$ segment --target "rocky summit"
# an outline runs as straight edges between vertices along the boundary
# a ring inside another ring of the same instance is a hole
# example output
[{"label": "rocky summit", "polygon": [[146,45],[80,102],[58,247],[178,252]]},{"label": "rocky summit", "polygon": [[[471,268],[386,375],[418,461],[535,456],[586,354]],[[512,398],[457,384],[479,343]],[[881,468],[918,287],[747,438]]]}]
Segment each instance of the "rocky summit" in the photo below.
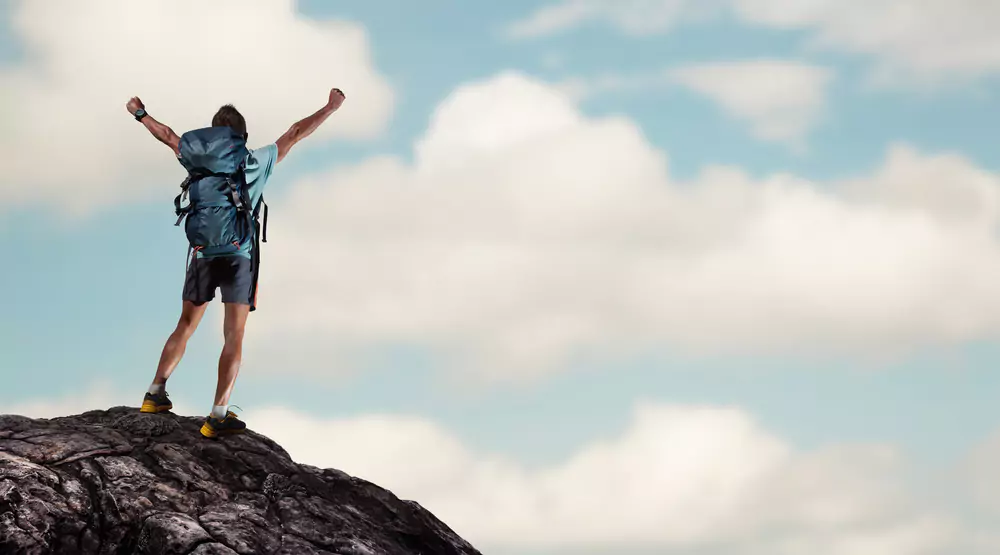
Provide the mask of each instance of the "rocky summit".
[{"label": "rocky summit", "polygon": [[190,554],[203,555],[244,554],[439,555],[480,553],[416,502],[397,499],[390,491],[339,471],[298,464],[278,444],[254,432],[209,441],[198,433],[203,419],[166,414],[140,414],[137,408],[118,407],[50,420],[7,415],[0,416],[0,554]]}]

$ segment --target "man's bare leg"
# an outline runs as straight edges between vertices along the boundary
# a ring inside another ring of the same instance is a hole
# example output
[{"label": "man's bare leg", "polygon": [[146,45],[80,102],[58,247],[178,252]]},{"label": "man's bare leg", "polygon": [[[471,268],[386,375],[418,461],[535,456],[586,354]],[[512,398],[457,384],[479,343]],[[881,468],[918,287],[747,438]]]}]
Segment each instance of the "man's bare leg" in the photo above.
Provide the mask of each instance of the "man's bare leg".
[{"label": "man's bare leg", "polygon": [[215,406],[227,406],[236,379],[238,375],[242,357],[242,346],[247,318],[249,313],[249,305],[230,303],[224,305],[225,309],[224,332],[225,343],[219,362],[217,389],[214,402]]},{"label": "man's bare leg", "polygon": [[185,353],[187,343],[197,328],[203,316],[208,305],[207,303],[198,306],[189,301],[184,301],[181,316],[175,329],[168,339],[163,349],[154,380],[153,385],[163,385],[177,366]]},{"label": "man's bare leg", "polygon": [[184,301],[181,316],[175,329],[164,346],[153,382],[149,387],[139,411],[145,413],[159,413],[171,410],[173,406],[165,390],[166,381],[179,363],[185,352],[187,343],[197,328],[204,314],[207,304],[197,306],[188,301]]},{"label": "man's bare leg", "polygon": [[208,438],[214,438],[220,435],[238,434],[245,431],[246,425],[237,418],[228,416],[228,401],[238,374],[242,357],[242,345],[246,322],[249,312],[250,306],[224,302],[225,311],[224,330],[225,344],[219,362],[217,390],[212,411],[201,428],[201,434]]}]

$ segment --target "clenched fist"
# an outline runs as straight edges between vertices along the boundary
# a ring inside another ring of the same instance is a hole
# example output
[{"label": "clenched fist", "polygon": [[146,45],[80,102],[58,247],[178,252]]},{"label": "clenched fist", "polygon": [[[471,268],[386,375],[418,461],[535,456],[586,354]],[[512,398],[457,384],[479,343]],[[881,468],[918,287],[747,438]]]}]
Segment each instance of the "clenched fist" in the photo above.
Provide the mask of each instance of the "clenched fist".
[{"label": "clenched fist", "polygon": [[137,97],[133,97],[126,103],[126,108],[130,114],[134,116],[137,110],[141,108],[144,109],[144,105],[141,100]]},{"label": "clenched fist", "polygon": [[335,88],[331,90],[328,103],[328,107],[335,112],[342,104],[346,98],[343,92],[339,88]]}]

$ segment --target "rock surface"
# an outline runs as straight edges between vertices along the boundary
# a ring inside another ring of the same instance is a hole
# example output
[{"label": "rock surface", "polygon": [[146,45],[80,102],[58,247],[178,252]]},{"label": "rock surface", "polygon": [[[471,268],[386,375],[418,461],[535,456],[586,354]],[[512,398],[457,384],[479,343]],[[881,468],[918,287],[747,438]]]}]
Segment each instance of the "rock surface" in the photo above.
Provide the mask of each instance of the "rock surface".
[{"label": "rock surface", "polygon": [[278,444],[254,432],[213,440],[203,439],[198,431],[203,419],[164,414],[142,415],[136,408],[120,407],[47,420],[0,414],[0,554],[191,554],[202,555],[261,554],[422,555],[479,554],[473,547],[415,502],[400,500],[390,492],[339,471],[296,464]]}]

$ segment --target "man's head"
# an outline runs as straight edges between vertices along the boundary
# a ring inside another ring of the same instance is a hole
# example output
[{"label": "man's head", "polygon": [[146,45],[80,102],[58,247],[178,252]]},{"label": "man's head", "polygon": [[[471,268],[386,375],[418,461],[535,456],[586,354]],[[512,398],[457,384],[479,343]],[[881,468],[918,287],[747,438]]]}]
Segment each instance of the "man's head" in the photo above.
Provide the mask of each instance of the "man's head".
[{"label": "man's head", "polygon": [[212,119],[212,127],[227,126],[241,134],[247,139],[248,135],[246,128],[246,123],[244,118],[232,104],[228,104],[221,107]]}]

